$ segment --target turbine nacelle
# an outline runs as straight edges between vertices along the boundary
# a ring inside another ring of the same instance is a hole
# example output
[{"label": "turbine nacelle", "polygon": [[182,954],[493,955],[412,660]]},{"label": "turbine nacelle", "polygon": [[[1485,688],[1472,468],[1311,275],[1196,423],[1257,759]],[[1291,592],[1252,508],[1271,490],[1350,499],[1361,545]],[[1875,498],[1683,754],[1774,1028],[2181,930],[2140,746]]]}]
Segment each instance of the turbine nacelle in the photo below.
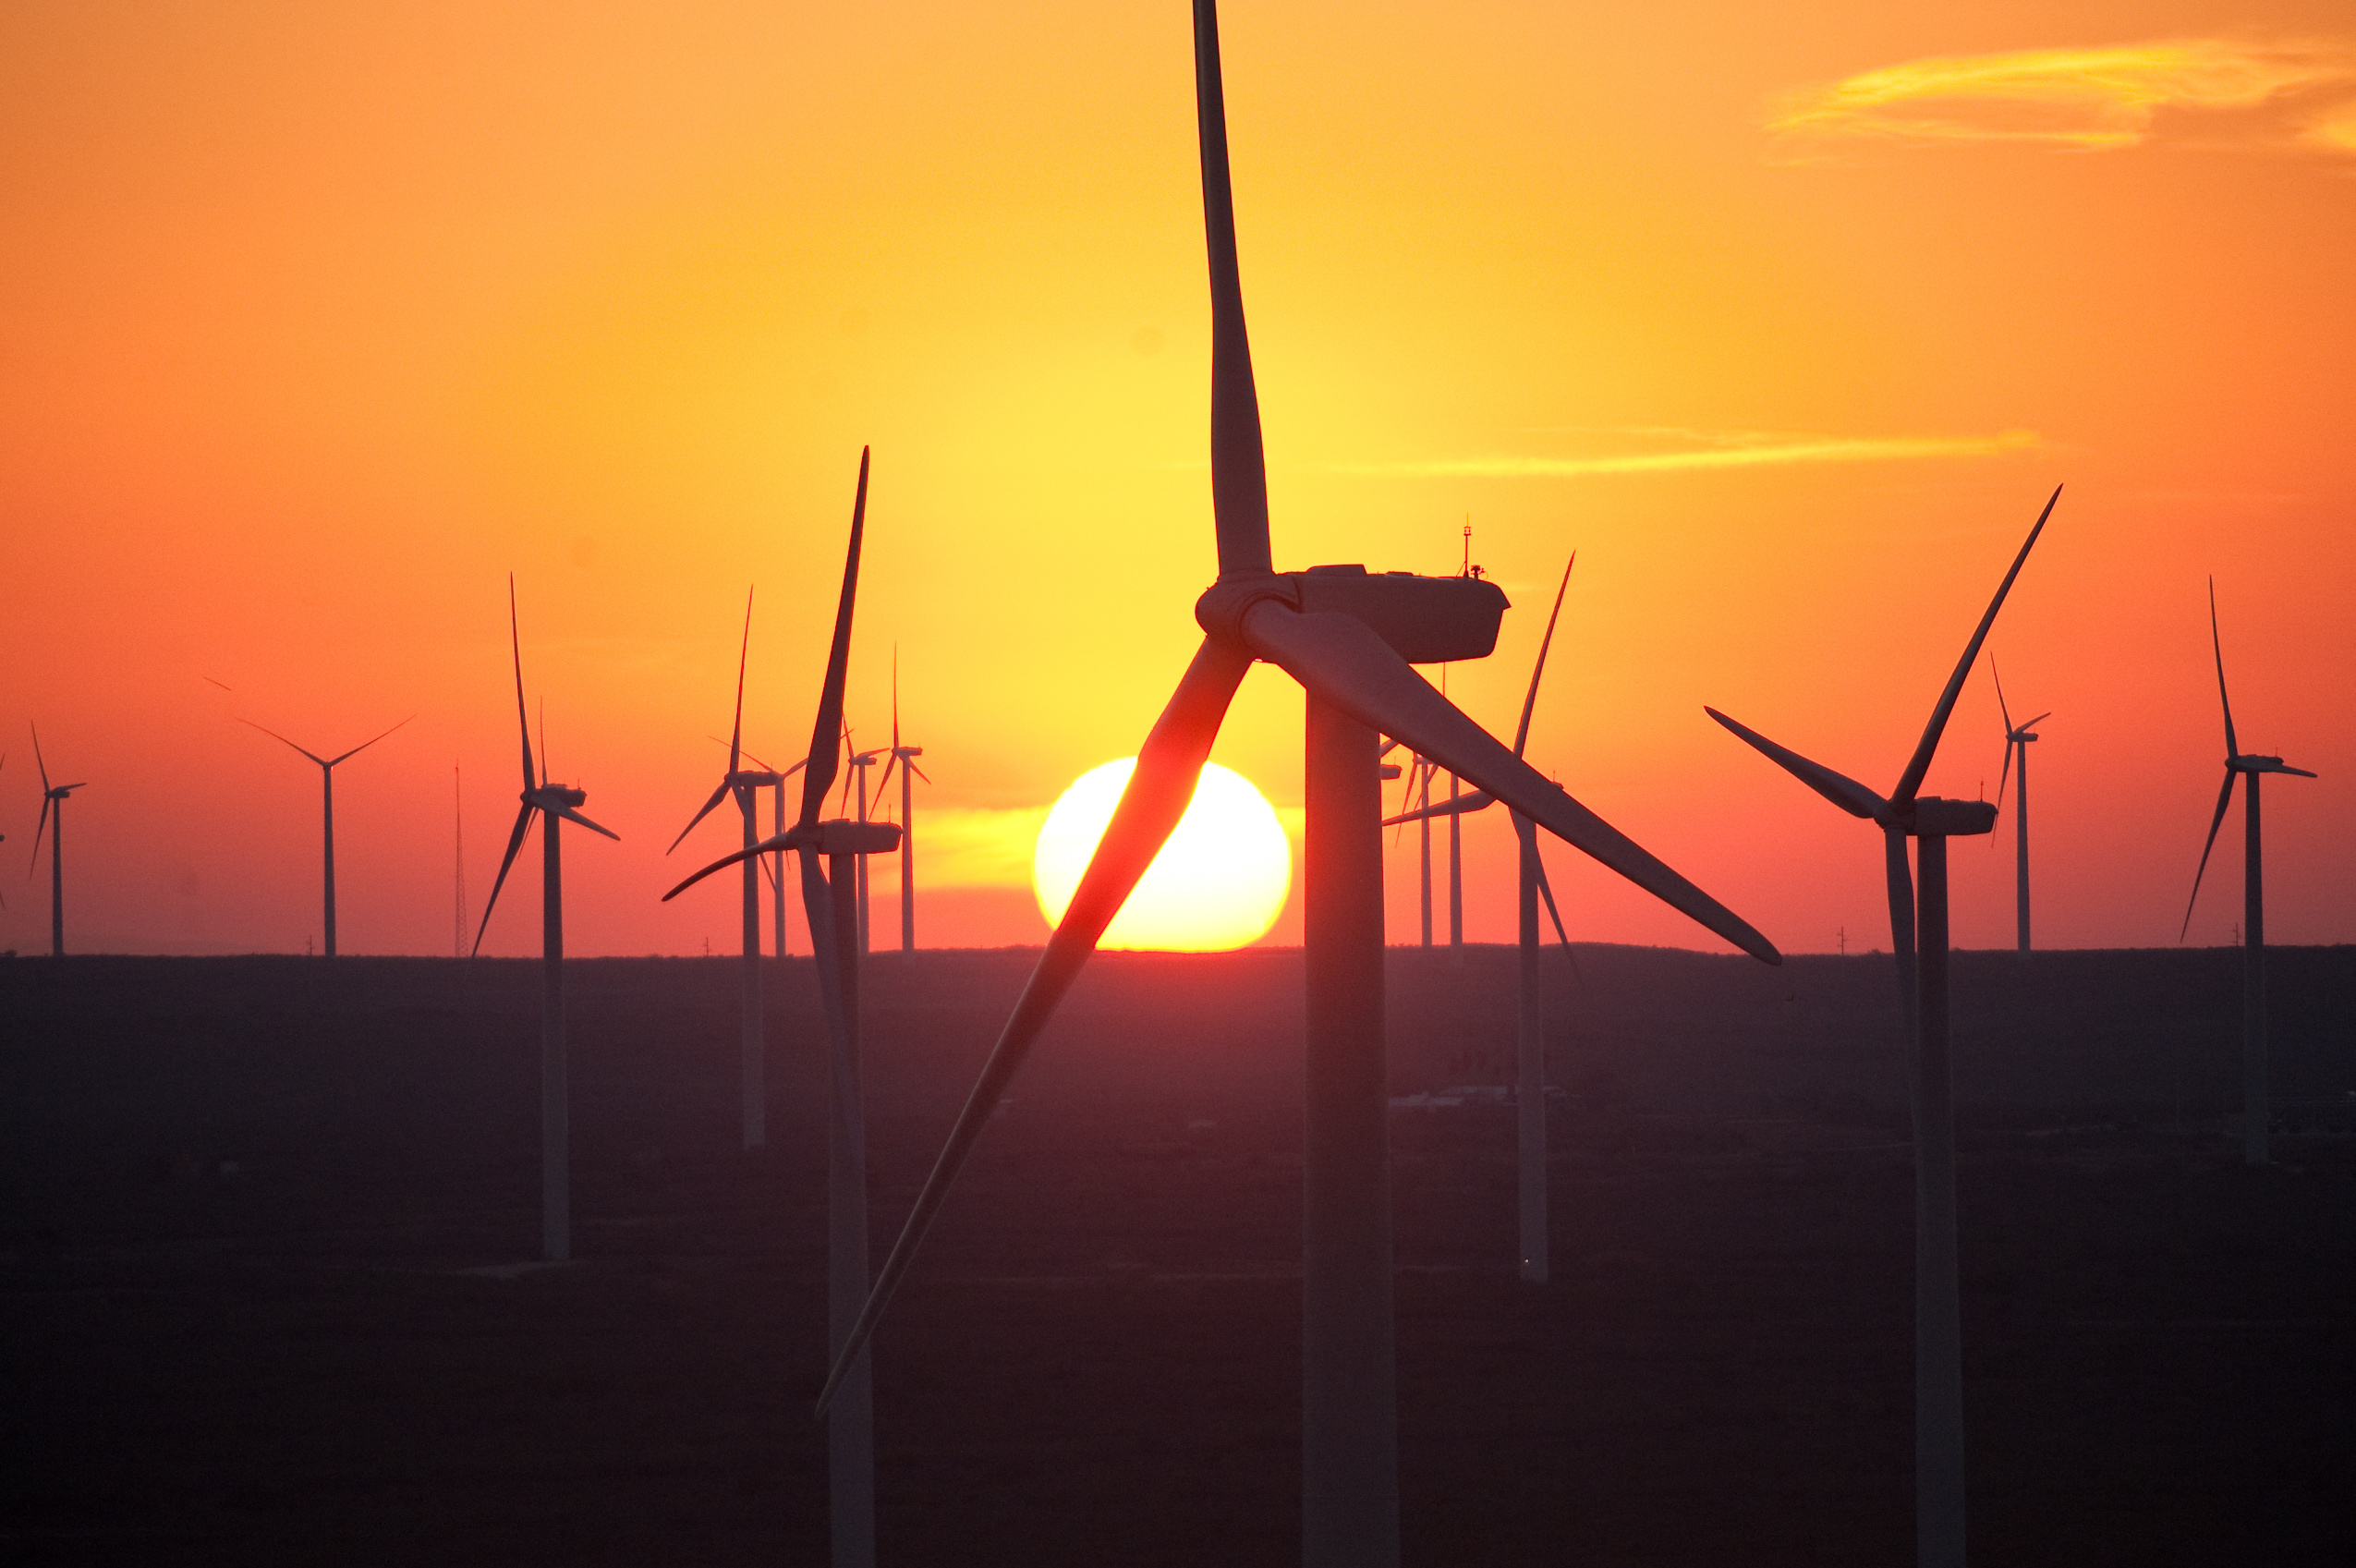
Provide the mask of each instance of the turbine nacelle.
[{"label": "turbine nacelle", "polygon": [[785,775],[773,771],[759,772],[740,772],[728,774],[727,782],[732,787],[753,788],[773,787],[783,784]]},{"label": "turbine nacelle", "polygon": [[1369,573],[1361,564],[1319,565],[1298,573],[1248,574],[1224,577],[1199,598],[1195,617],[1208,635],[1248,648],[1242,623],[1253,605],[1272,600],[1304,614],[1344,614],[1366,625],[1403,660],[1414,665],[1483,659],[1495,650],[1501,616],[1510,604],[1502,590],[1486,579],[1456,576],[1434,577],[1405,572]]},{"label": "turbine nacelle", "polygon": [[2318,776],[2313,772],[2288,766],[2279,756],[2236,755],[2227,758],[2226,766],[2229,771],[2247,773],[2279,772],[2312,778]]},{"label": "turbine nacelle", "polygon": [[1993,832],[1998,810],[1995,802],[1953,800],[1938,797],[1916,797],[1912,811],[1901,816],[1893,810],[1884,819],[1886,825],[1901,827],[1910,837],[1948,837],[1985,835]]},{"label": "turbine nacelle", "polygon": [[565,808],[577,808],[586,804],[586,792],[580,789],[544,784],[538,788],[522,792],[519,798],[526,803],[544,810],[557,810]]}]

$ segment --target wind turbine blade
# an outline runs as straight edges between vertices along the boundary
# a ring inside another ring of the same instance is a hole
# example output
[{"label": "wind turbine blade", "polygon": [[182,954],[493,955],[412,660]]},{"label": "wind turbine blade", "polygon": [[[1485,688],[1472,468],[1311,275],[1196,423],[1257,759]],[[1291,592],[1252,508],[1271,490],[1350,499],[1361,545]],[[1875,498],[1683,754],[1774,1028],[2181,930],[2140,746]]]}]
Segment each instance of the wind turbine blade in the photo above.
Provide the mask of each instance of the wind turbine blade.
[{"label": "wind turbine blade", "polygon": [[1100,938],[1183,817],[1236,688],[1251,662],[1250,654],[1221,639],[1206,639],[1139,752],[1137,762],[1076,889],[987,1063],[839,1354],[817,1404],[822,1415],[843,1375],[868,1339],[1009,1082]]},{"label": "wind turbine blade", "polygon": [[729,780],[725,777],[665,852],[666,856],[676,848],[688,833],[727,797],[733,787]]},{"label": "wind turbine blade", "polygon": [[2002,580],[1941,695],[1920,741],[1889,800],[1901,808],[1913,802],[1932,761],[1938,740],[1971,667],[2004,601],[2058,499],[2062,488],[2058,485]]},{"label": "wind turbine blade", "polygon": [[40,772],[44,796],[52,786],[45,770],[45,760],[38,741],[37,726],[29,721],[29,726],[36,750],[37,767]]},{"label": "wind turbine blade", "polygon": [[29,863],[28,875],[29,879],[37,869],[38,854],[52,809],[55,805],[55,797],[44,793],[42,809]]},{"label": "wind turbine blade", "polygon": [[1773,742],[1706,704],[1705,712],[1839,807],[1854,816],[1870,820],[1877,817],[1888,805],[1867,786]]},{"label": "wind turbine blade", "polygon": [[470,956],[479,952],[481,941],[504,882],[528,835],[536,808],[527,802],[520,810],[491,894],[485,905],[482,918]]},{"label": "wind turbine blade", "polygon": [[2000,675],[1998,671],[1993,654],[1991,652],[1991,673],[1999,699],[2000,713],[2009,739],[2014,732],[2014,727],[2011,723],[2001,688]]},{"label": "wind turbine blade", "polygon": [[1541,857],[1536,853],[1535,827],[1517,813],[1514,818],[1518,833],[1526,830],[1532,840],[1534,866],[1537,889],[1548,911],[1561,944],[1571,961],[1573,973],[1584,981],[1584,976],[1561,918]]},{"label": "wind turbine blade", "polygon": [[1752,927],[1528,766],[1439,694],[1361,620],[1340,614],[1297,613],[1275,600],[1262,600],[1245,614],[1242,630],[1253,651],[1283,668],[1316,696],[1362,723],[1400,737],[1736,946],[1767,963],[1780,962],[1775,947]]},{"label": "wind turbine blade", "polygon": [[1496,803],[1497,796],[1486,791],[1476,791],[1452,800],[1443,800],[1383,820],[1380,825],[1394,826],[1424,820],[1436,820],[1479,811]]},{"label": "wind turbine blade", "polygon": [[697,870],[663,894],[661,901],[668,902],[701,881],[747,859],[795,847],[805,842],[792,828],[785,833],[772,835],[750,846],[734,852]]},{"label": "wind turbine blade", "polygon": [[325,767],[334,765],[274,731],[240,716],[237,721],[283,742],[314,762]]},{"label": "wind turbine blade", "polygon": [[1575,564],[1575,550],[1567,564],[1549,616],[1521,711],[1513,747],[1513,754],[1518,757],[1524,754],[1540,680],[1569,577]]},{"label": "wind turbine blade", "polygon": [[844,692],[846,678],[869,469],[869,449],[863,446],[843,580],[824,683],[808,752],[800,821],[805,826],[815,825],[837,775]]},{"label": "wind turbine blade", "polygon": [[509,577],[511,610],[511,650],[513,653],[521,743],[525,790],[528,792],[538,788],[520,668],[520,647],[514,577],[511,571]]},{"label": "wind turbine blade", "polygon": [[[1996,804],[1998,808],[1997,817],[2001,818],[2010,768],[2015,748],[2021,744],[2012,738],[2009,728],[2004,751],[2003,765],[2000,771],[1999,784]],[[1993,833],[1988,842],[1993,843]]]},{"label": "wind turbine blade", "polygon": [[2320,777],[2317,773],[2309,771],[2294,768],[2286,765],[2275,771],[2284,773],[2311,778]]},{"label": "wind turbine blade", "polygon": [[894,768],[899,765],[901,760],[896,750],[888,755],[884,769],[871,795],[869,808],[870,813],[883,801],[886,788]]},{"label": "wind turbine blade", "polygon": [[896,755],[901,744],[897,693],[897,672],[898,648],[895,641],[893,650],[891,682],[892,748]]},{"label": "wind turbine blade", "polygon": [[2201,858],[2192,890],[2180,934],[2180,942],[2189,930],[2189,923],[2210,855],[2222,822],[2228,811],[2237,775],[2235,771],[2228,767],[2225,772],[2224,781]]},{"label": "wind turbine blade", "polygon": [[2214,579],[2212,576],[2208,580],[2213,641],[2226,734],[2228,759],[2239,755],[2223,664],[2215,599]]},{"label": "wind turbine blade", "polygon": [[1199,152],[1213,327],[1211,421],[1211,463],[1217,552],[1221,577],[1269,573],[1271,566],[1262,433],[1240,286],[1215,0],[1195,0],[1194,18]]},{"label": "wind turbine blade", "polygon": [[912,759],[907,760],[906,765],[916,776],[930,785],[933,782]]},{"label": "wind turbine blade", "polygon": [[[1886,887],[1893,945],[1892,949],[1900,972],[1902,1015],[1911,1032],[1916,1020],[1917,962],[1915,949],[1915,907],[1914,886],[1903,832],[1897,828],[1884,827]],[[1910,1076],[1915,1069],[1912,1051],[1908,1053]]]},{"label": "wind turbine blade", "polygon": [[2048,711],[2034,717],[2023,723],[2021,728],[2024,732],[2033,730],[2036,724],[2052,716],[2052,711]]},{"label": "wind turbine blade", "polygon": [[742,706],[749,637],[749,628],[754,590],[748,587],[745,626],[740,650],[740,663],[735,711],[735,718],[730,743],[730,774],[738,772],[740,767]]},{"label": "wind turbine blade", "polygon": [[560,806],[549,808],[553,814],[619,843],[619,835],[589,819],[571,806]]},{"label": "wind turbine blade", "polygon": [[413,713],[387,730],[324,763],[328,768],[336,765],[388,736],[413,720],[417,715]]}]

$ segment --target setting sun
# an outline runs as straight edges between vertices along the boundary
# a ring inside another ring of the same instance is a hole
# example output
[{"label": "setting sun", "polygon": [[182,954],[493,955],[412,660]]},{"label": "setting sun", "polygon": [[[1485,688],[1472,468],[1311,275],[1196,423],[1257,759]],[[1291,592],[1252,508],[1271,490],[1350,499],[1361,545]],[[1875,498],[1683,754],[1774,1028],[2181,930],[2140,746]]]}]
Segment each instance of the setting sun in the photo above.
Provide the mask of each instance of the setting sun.
[{"label": "setting sun", "polygon": [[[1181,823],[1099,943],[1099,947],[1172,951],[1220,951],[1246,946],[1267,933],[1285,904],[1290,880],[1291,847],[1276,814],[1251,782],[1233,771],[1211,762],[1206,766]],[[1101,765],[1082,775],[1061,796],[1039,831],[1033,856],[1037,901],[1050,926],[1060,919],[1135,764],[1134,757]]]}]

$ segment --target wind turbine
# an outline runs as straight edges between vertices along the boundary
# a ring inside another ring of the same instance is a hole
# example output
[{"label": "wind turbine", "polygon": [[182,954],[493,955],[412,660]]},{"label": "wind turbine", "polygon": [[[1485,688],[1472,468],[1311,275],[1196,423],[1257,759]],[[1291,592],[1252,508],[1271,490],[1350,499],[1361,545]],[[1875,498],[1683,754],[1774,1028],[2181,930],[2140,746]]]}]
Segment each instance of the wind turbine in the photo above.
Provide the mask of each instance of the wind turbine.
[{"label": "wind turbine", "polygon": [[[43,830],[49,831],[52,852],[53,914],[52,918],[52,956],[65,956],[63,906],[62,857],[62,829],[63,805],[73,790],[87,786],[85,783],[53,784],[46,774],[45,760],[39,747],[37,726],[30,726],[43,792],[43,802],[28,871],[29,878],[37,861]],[[54,830],[48,828],[54,812],[55,824]]]},{"label": "wind turbine", "polygon": [[542,1251],[548,1262],[570,1258],[568,1065],[563,976],[563,919],[559,822],[567,820],[618,842],[618,835],[586,818],[577,808],[586,802],[585,791],[554,784],[536,773],[523,687],[514,582],[510,573],[511,636],[522,753],[523,786],[520,809],[471,950],[477,954],[504,882],[526,840],[536,813],[546,819],[543,835],[543,959],[541,1053]]},{"label": "wind turbine", "polygon": [[[788,955],[783,870],[783,855],[781,851],[772,860],[764,857],[760,862],[770,880],[774,904],[775,956],[783,958]],[[781,771],[772,768],[747,748],[741,753],[744,760],[752,761],[764,778],[772,781],[759,786],[771,788],[775,828],[778,833],[784,832],[784,781],[803,769],[805,763],[798,761]],[[725,747],[732,744],[716,736],[708,736],[716,744]]]},{"label": "wind turbine", "polygon": [[2245,804],[2245,857],[2242,1036],[2245,1161],[2253,1166],[2269,1161],[2267,1031],[2265,987],[2263,869],[2259,784],[2262,775],[2270,772],[2313,778],[2315,773],[2286,765],[2280,757],[2241,753],[2227,693],[2212,578],[2208,580],[2213,639],[2226,735],[2225,776],[2179,940],[2186,933],[2211,850],[2229,806],[2237,774],[2249,778]]},{"label": "wind turbine", "polygon": [[1996,684],[2006,736],[2004,769],[2000,773],[1997,802],[2000,813],[2006,778],[2018,753],[2019,769],[2016,807],[2016,888],[2017,951],[2024,954],[2032,950],[2028,823],[2027,745],[2039,739],[2033,727],[2050,715],[2049,711],[2016,726],[2010,721],[1992,654],[1990,670]]},{"label": "wind turbine", "polygon": [[326,957],[337,956],[336,897],[334,851],[333,769],[405,725],[414,718],[414,714],[374,737],[332,759],[322,758],[274,731],[242,718],[238,721],[286,745],[322,768],[323,790],[323,945]]},{"label": "wind turbine", "polygon": [[[765,1048],[763,1029],[759,859],[745,860],[742,880],[742,961],[740,966],[741,1112],[742,1147],[748,1150],[765,1144]],[[728,768],[715,790],[665,852],[668,856],[700,821],[733,794],[740,812],[743,844],[748,847],[758,840],[758,788],[782,784],[782,776],[772,771],[747,771],[742,768],[742,706],[753,590],[748,590]]]},{"label": "wind turbine", "polygon": [[[868,822],[870,799],[866,784],[867,773],[886,753],[873,749],[850,755],[845,763],[851,773],[845,784],[845,796],[856,810],[856,821]],[[869,927],[868,866],[863,856],[856,860],[856,948],[862,957],[870,952]],[[850,743],[850,733],[846,728],[843,738],[847,750]]]},{"label": "wind turbine", "polygon": [[891,851],[903,836],[896,824],[819,818],[843,763],[842,714],[868,476],[868,452],[863,448],[843,583],[825,679],[806,766],[800,815],[794,827],[705,867],[664,894],[665,902],[724,867],[774,851],[798,851],[802,895],[830,1037],[829,1245],[830,1340],[840,1390],[830,1420],[830,1528],[833,1568],[870,1568],[875,1557],[871,1359],[846,1347],[868,1284],[864,1123],[859,1051],[856,869],[866,855]]},{"label": "wind turbine", "polygon": [[[1843,809],[1883,831],[1888,896],[1903,1004],[1912,1020],[1910,1086],[1916,1158],[1916,1447],[1918,1563],[1924,1568],[1961,1568],[1965,1560],[1964,1428],[1962,1413],[1953,1127],[1949,1058],[1948,838],[1992,833],[1996,805],[1918,796],[1940,736],[1978,651],[2061,492],[2058,485],[2001,582],[1939,698],[1923,735],[1889,797],[1779,746],[1711,708],[1708,715]],[[1919,891],[1908,867],[1906,839],[1914,838]]]},{"label": "wind turbine", "polygon": [[1740,947],[1772,962],[1777,953],[1755,930],[1529,768],[1434,689],[1411,665],[1484,657],[1493,650],[1505,595],[1476,577],[1427,577],[1335,565],[1280,575],[1272,570],[1261,439],[1237,265],[1213,2],[1195,0],[1196,91],[1213,320],[1211,474],[1220,577],[1194,607],[1206,638],[1148,736],[1089,864],[917,1201],[820,1399],[823,1410],[892,1294],[1009,1082],[1110,923],[1183,816],[1235,689],[1256,660],[1277,664],[1306,690],[1304,953],[1307,992],[1304,1248],[1304,1562],[1315,1568],[1396,1564],[1399,1548],[1391,1238],[1385,1051],[1379,735],[1386,734],[1491,792]]},{"label": "wind turbine", "polygon": [[913,834],[911,774],[932,783],[913,760],[923,755],[923,748],[902,744],[897,701],[897,655],[895,647],[893,675],[893,742],[883,774],[877,784],[878,798],[889,784],[894,768],[899,768],[901,782],[900,820],[902,833],[900,844],[900,902],[901,950],[906,954],[915,952],[915,897],[913,873]]},{"label": "wind turbine", "polygon": [[[1517,811],[1511,815],[1519,847],[1518,874],[1517,1131],[1520,1274],[1526,1282],[1545,1283],[1549,1274],[1544,1021],[1537,907],[1541,893],[1567,953],[1569,949],[1539,853],[1534,823]],[[1524,755],[1540,679],[1575,556],[1574,551],[1559,585],[1519,719],[1513,750],[1516,759]],[[1495,803],[1496,796],[1482,791],[1386,820],[1385,826],[1417,820],[1427,824],[1433,814],[1446,813],[1453,828],[1463,817]]]}]

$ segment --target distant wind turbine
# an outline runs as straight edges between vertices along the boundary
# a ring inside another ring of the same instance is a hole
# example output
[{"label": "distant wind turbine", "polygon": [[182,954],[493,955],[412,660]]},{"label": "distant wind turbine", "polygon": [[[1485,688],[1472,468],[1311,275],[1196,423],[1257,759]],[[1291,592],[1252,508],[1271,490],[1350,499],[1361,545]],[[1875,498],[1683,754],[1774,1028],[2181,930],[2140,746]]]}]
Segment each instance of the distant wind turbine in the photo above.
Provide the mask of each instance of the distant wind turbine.
[{"label": "distant wind turbine", "polygon": [[[37,726],[30,726],[43,792],[43,803],[28,871],[29,878],[37,861],[43,831],[48,829],[52,852],[52,956],[65,956],[63,907],[62,845],[63,805],[74,790],[86,786],[86,782],[55,785],[49,781],[38,739]],[[54,813],[55,828],[49,828]]]},{"label": "distant wind turbine", "polygon": [[[1912,1026],[1911,1092],[1916,1159],[1916,1429],[1918,1568],[1961,1568],[1965,1561],[1964,1453],[1949,994],[1948,837],[1989,833],[1996,818],[1996,805],[1917,796],[1948,719],[1988,631],[2061,492],[2058,486],[2010,565],[1936,704],[1928,723],[1889,798],[1767,739],[1711,708],[1708,715],[1853,817],[1874,821],[1884,833],[1887,890],[1901,994]],[[1913,837],[1920,893],[1908,868],[1906,842]]]},{"label": "distant wind turbine", "polygon": [[239,722],[283,742],[322,769],[323,880],[323,910],[324,954],[330,958],[337,956],[336,891],[334,849],[333,768],[382,740],[414,719],[414,713],[383,733],[332,759],[322,758],[274,731],[240,717]]},{"label": "distant wind turbine", "polygon": [[2243,961],[2242,1057],[2244,1098],[2244,1154],[2247,1164],[2263,1165],[2269,1161],[2269,1108],[2260,793],[2261,775],[2271,772],[2313,778],[2317,774],[2286,765],[2281,757],[2243,754],[2239,748],[2227,692],[2212,577],[2209,586],[2213,641],[2226,736],[2223,783],[2179,939],[2187,932],[2207,860],[2229,805],[2237,776],[2246,776],[2244,918],[2242,922]]},{"label": "distant wind turbine", "polygon": [[547,1261],[565,1261],[570,1255],[569,1184],[569,1085],[563,969],[563,922],[560,821],[569,820],[618,842],[618,835],[584,817],[577,808],[586,802],[586,792],[543,779],[536,772],[520,667],[520,646],[513,577],[510,574],[511,637],[522,753],[523,786],[520,809],[471,950],[477,954],[506,877],[528,834],[535,814],[543,817],[543,945],[541,1086],[542,1173],[542,1250]]},{"label": "distant wind turbine", "polygon": [[[759,893],[760,868],[757,857],[744,861],[742,880],[742,961],[740,966],[741,1117],[742,1147],[748,1150],[765,1144],[765,1051],[760,961],[761,952]],[[742,707],[753,591],[748,590],[728,769],[711,795],[665,852],[668,856],[700,821],[733,794],[739,808],[743,844],[748,846],[758,841],[758,789],[782,784],[782,776],[771,771],[747,771],[742,768]]]},{"label": "distant wind turbine", "polygon": [[2016,726],[2010,722],[1992,654],[1991,673],[1996,684],[2006,736],[2004,769],[2000,773],[1997,803],[2000,814],[2006,780],[2017,752],[2019,766],[2016,802],[2016,890],[2017,951],[2024,954],[2032,951],[2031,920],[2027,745],[2039,740],[2034,727],[2052,714],[2044,712]]},{"label": "distant wind turbine", "polygon": [[798,852],[803,901],[830,1038],[829,1196],[829,1319],[840,1393],[831,1411],[829,1437],[831,1551],[833,1568],[871,1568],[875,1555],[872,1381],[870,1358],[850,1347],[852,1331],[868,1290],[865,1134],[859,1044],[856,869],[867,855],[888,852],[900,843],[900,828],[889,823],[819,819],[843,763],[843,711],[868,475],[868,453],[863,449],[844,571],[826,674],[806,765],[800,814],[794,827],[703,868],[664,894],[665,901],[729,865],[788,848]]},{"label": "distant wind turbine", "polygon": [[1007,1086],[1103,934],[1183,817],[1236,689],[1256,660],[1275,663],[1306,690],[1304,930],[1306,994],[1303,1332],[1303,1559],[1312,1568],[1390,1568],[1399,1558],[1396,1391],[1385,1021],[1379,736],[1387,735],[1475,782],[1739,947],[1769,961],[1776,952],[1755,930],[1529,768],[1437,692],[1412,666],[1485,657],[1493,650],[1505,595],[1478,577],[1424,577],[1336,565],[1281,574],[1272,570],[1263,452],[1238,273],[1214,5],[1196,0],[1197,118],[1212,302],[1211,482],[1220,577],[1195,605],[1206,638],[1143,747],[1101,839],[892,1251],[820,1400],[822,1409],[868,1338]]},{"label": "distant wind turbine", "polygon": [[[1550,1251],[1548,1185],[1544,1020],[1537,908],[1541,892],[1567,953],[1568,945],[1547,879],[1533,822],[1517,811],[1510,814],[1519,847],[1518,880],[1517,1124],[1520,1274],[1525,1282],[1543,1283],[1549,1278]],[[1538,687],[1575,556],[1573,552],[1560,583],[1540,645],[1518,722],[1513,756],[1524,757]],[[1495,803],[1496,796],[1483,791],[1387,820],[1385,826],[1415,820],[1427,823],[1433,813],[1447,812],[1452,828],[1465,816]]]},{"label": "distant wind turbine", "polygon": [[897,697],[897,651],[894,648],[892,703],[893,742],[885,770],[877,785],[878,798],[889,785],[894,767],[900,770],[901,790],[899,820],[902,832],[900,843],[900,895],[901,951],[914,953],[916,944],[911,775],[932,783],[913,760],[924,754],[924,748],[902,744]]}]

